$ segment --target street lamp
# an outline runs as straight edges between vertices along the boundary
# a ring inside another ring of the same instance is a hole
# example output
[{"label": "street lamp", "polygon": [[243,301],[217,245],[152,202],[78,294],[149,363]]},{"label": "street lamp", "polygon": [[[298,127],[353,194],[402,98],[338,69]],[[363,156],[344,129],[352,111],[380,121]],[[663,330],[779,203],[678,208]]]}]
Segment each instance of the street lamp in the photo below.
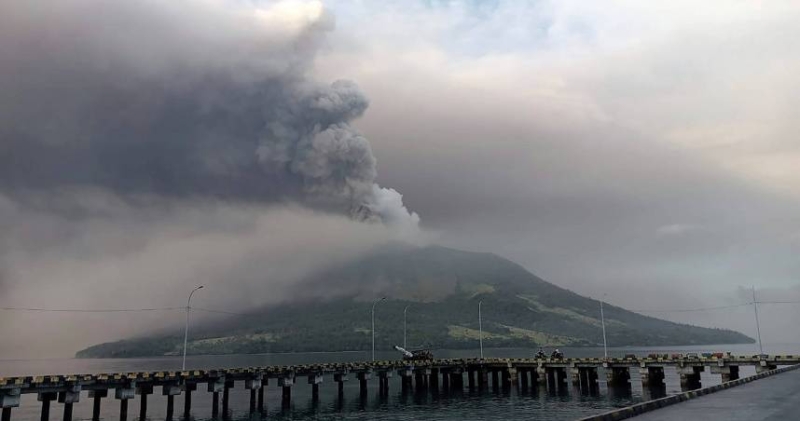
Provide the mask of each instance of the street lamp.
[{"label": "street lamp", "polygon": [[763,348],[761,340],[760,327],[758,315],[758,309],[757,305],[758,303],[756,299],[756,291],[754,286],[752,286],[752,291],[755,319],[757,330],[758,341],[759,349],[759,359],[763,358]]},{"label": "street lamp", "polygon": [[186,360],[187,347],[188,335],[189,322],[190,304],[193,294],[198,290],[205,287],[202,285],[193,289],[189,295],[187,302],[186,311],[185,333],[184,338],[183,353],[182,370],[185,370]]},{"label": "street lamp", "polygon": [[483,300],[479,301],[478,309],[479,323],[479,334],[480,352],[480,356],[482,360],[484,356],[483,350],[482,333],[482,320],[481,311],[482,301]]},{"label": "street lamp", "polygon": [[[608,359],[607,351],[607,347],[606,330],[605,326],[604,315],[603,300],[600,300],[600,306],[601,320],[603,337],[604,353],[604,358]],[[605,299],[606,294],[602,295]]]},{"label": "street lamp", "polygon": [[373,303],[371,312],[372,320],[372,361],[375,361],[375,307],[377,303],[386,300],[386,297],[383,297],[378,300],[377,300]]},{"label": "street lamp", "polygon": [[403,325],[403,348],[407,349],[407,328],[406,330],[407,324],[407,310],[409,306],[405,306],[403,313],[404,314]]}]

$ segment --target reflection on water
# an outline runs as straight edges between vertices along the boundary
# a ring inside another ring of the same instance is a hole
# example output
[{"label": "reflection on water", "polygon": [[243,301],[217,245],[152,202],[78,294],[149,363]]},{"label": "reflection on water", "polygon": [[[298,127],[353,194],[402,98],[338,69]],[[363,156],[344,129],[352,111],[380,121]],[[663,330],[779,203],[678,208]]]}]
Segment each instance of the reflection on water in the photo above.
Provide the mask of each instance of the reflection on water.
[{"label": "reflection on water", "polygon": [[[312,399],[311,386],[300,382],[293,387],[292,398],[288,405],[282,405],[281,390],[273,381],[267,386],[265,398],[266,418],[282,420],[365,420],[369,419],[396,420],[504,420],[518,418],[549,420],[571,420],[681,391],[680,378],[674,369],[667,368],[664,373],[666,386],[642,388],[638,370],[631,370],[630,386],[607,388],[602,368],[598,374],[600,381],[594,387],[575,387],[568,383],[566,387],[550,389],[533,384],[523,387],[505,387],[493,388],[491,379],[484,389],[450,386],[447,390],[442,381],[422,392],[416,385],[404,393],[398,375],[390,379],[388,393],[380,395],[377,378],[370,381],[368,395],[361,395],[358,382],[353,379],[345,383],[341,396],[332,378],[326,377],[320,386],[318,403]],[[114,360],[0,360],[0,376],[174,370],[180,367],[180,357]],[[366,352],[339,352],[256,355],[211,356],[189,357],[187,367],[208,369],[215,368],[359,361],[370,359]],[[249,414],[249,392],[238,382],[230,393],[231,419],[235,421],[261,418]],[[610,349],[612,355],[635,353],[642,355],[652,352],[684,352],[710,350],[731,351],[738,354],[752,354],[752,346],[720,346],[677,349]],[[192,419],[199,421],[211,420],[211,395],[200,385],[192,397]],[[12,420],[38,420],[41,408],[34,395],[23,395],[22,407],[13,409]],[[166,399],[157,387],[148,400],[148,420],[164,420],[166,413]],[[119,419],[120,402],[114,399],[113,392],[101,402],[103,420],[114,421]],[[74,405],[73,420],[91,419],[92,402],[84,392],[79,403]],[[487,357],[530,357],[532,351],[525,349],[486,350]],[[443,358],[475,357],[477,350],[437,351],[435,356]],[[602,349],[564,349],[568,356],[581,357],[602,355]],[[701,376],[702,386],[720,384],[720,376],[705,372]],[[138,420],[139,398],[129,401],[129,420]],[[52,402],[51,419],[61,419],[62,404]],[[175,397],[176,419],[183,411],[183,394]],[[377,357],[384,359],[396,359],[396,353],[386,352]],[[754,374],[753,367],[742,368],[741,377]],[[789,349],[780,353],[792,353]]]}]

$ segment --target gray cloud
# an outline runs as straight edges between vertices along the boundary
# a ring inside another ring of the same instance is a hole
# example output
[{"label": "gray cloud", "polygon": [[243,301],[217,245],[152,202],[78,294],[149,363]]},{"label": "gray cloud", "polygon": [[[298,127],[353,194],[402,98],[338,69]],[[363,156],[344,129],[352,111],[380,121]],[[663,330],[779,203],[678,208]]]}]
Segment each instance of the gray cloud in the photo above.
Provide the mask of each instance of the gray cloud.
[{"label": "gray cloud", "polygon": [[[380,179],[406,192],[406,202],[426,216],[426,223],[442,232],[442,241],[458,247],[496,252],[514,260],[555,283],[598,298],[608,292],[608,301],[634,309],[683,308],[724,305],[736,301],[739,285],[782,290],[794,288],[800,278],[797,233],[800,229],[796,141],[792,141],[798,64],[791,40],[798,9],[785,2],[754,10],[748,5],[674,3],[666,13],[646,5],[608,4],[599,9],[590,4],[562,2],[499,2],[473,15],[463,5],[432,7],[434,11],[372,8],[372,25],[356,27],[352,38],[339,34],[351,50],[335,51],[323,57],[328,68],[347,69],[371,97],[371,110],[357,125],[370,138],[381,161]],[[675,320],[740,329],[753,335],[752,311],[741,318],[700,314],[657,314]],[[766,336],[775,341],[800,339],[792,330],[766,325]],[[503,44],[502,51],[482,49],[488,44]],[[400,32],[414,35],[399,40],[391,34]],[[571,23],[583,22],[572,34]],[[400,118],[403,131],[394,130]]]},{"label": "gray cloud", "polygon": [[[2,10],[0,52],[6,59],[0,67],[0,88],[5,93],[0,107],[0,187],[7,192],[29,189],[49,189],[73,185],[103,186],[119,193],[151,193],[168,196],[206,195],[259,202],[302,201],[314,207],[364,214],[368,217],[415,229],[418,218],[394,200],[396,193],[376,186],[376,163],[368,141],[348,124],[364,112],[369,102],[354,83],[340,80],[324,86],[306,77],[322,38],[332,27],[332,19],[318,4],[279,4],[263,9],[221,2],[199,2],[186,7],[158,3],[112,4],[100,2],[65,3],[51,9],[25,4],[6,3]],[[389,203],[400,208],[380,216],[376,211]],[[98,24],[98,13],[105,18]]]},{"label": "gray cloud", "polygon": [[[377,166],[369,141],[350,125],[365,112],[369,102],[356,83],[331,77],[332,83],[320,82],[308,73],[334,24],[333,18],[319,3],[277,2],[261,5],[216,0],[185,2],[89,2],[2,2],[0,11],[0,163],[0,305],[14,307],[91,308],[172,307],[183,302],[186,291],[203,282],[211,293],[197,299],[212,307],[243,310],[284,300],[303,277],[390,240],[419,241],[418,216],[406,209],[398,192],[376,184]],[[0,336],[15,338],[0,344],[1,357],[64,355],[92,343],[180,323],[180,316],[134,312],[125,315],[6,312],[0,318]],[[57,350],[46,345],[55,339],[63,346]]]}]

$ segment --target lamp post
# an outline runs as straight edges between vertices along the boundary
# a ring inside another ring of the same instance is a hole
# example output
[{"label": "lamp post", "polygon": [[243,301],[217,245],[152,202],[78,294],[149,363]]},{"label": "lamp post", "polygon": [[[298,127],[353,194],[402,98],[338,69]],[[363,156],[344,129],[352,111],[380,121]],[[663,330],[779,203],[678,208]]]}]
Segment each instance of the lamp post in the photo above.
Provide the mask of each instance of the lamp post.
[{"label": "lamp post", "polygon": [[[603,300],[600,300],[600,307],[601,319],[603,338],[604,358],[608,359],[607,349],[607,345],[606,330],[605,326],[604,315]],[[602,297],[605,297],[605,293],[604,296]]]},{"label": "lamp post", "polygon": [[760,331],[760,327],[758,315],[758,310],[756,296],[755,288],[753,285],[752,290],[753,302],[755,318],[759,348],[759,358],[762,358],[763,354],[763,349],[761,339]]},{"label": "lamp post", "polygon": [[482,360],[484,356],[483,350],[482,333],[482,317],[481,312],[482,300],[480,300],[478,305],[479,327],[479,334],[480,352],[480,356]]},{"label": "lamp post", "polygon": [[182,370],[185,370],[186,360],[187,347],[188,337],[189,319],[190,309],[190,304],[193,294],[198,290],[205,287],[201,285],[192,290],[188,297],[186,309],[186,314],[185,329],[183,351]]},{"label": "lamp post", "polygon": [[386,297],[383,297],[378,300],[377,300],[373,303],[371,312],[372,324],[372,361],[375,361],[375,307],[379,301],[380,302],[386,300]]},{"label": "lamp post", "polygon": [[403,348],[407,349],[407,328],[406,330],[407,324],[407,310],[409,306],[405,306],[403,313],[404,314],[403,323]]}]

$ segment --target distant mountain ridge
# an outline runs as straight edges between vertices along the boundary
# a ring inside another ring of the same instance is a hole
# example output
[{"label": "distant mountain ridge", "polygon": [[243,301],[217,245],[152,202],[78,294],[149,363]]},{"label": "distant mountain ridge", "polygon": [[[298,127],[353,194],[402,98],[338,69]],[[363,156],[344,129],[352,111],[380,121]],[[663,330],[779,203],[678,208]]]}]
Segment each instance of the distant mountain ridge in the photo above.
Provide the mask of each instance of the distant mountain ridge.
[{"label": "distant mountain ridge", "polygon": [[[379,349],[390,349],[392,345],[402,343],[402,310],[408,305],[408,343],[414,346],[455,349],[476,347],[478,338],[477,304],[482,301],[484,347],[594,346],[603,344],[599,315],[599,302],[546,282],[517,264],[493,254],[470,252],[437,246],[420,247],[392,244],[377,249],[364,257],[317,274],[303,283],[311,290],[326,288],[343,292],[338,298],[275,306],[251,312],[247,317],[234,316],[224,321],[194,328],[188,351],[193,354],[255,353],[268,352],[364,350],[371,348],[370,311],[374,297],[388,296],[376,312],[376,344]],[[653,346],[752,343],[753,339],[735,331],[678,324],[642,315],[606,304],[605,313],[608,341],[612,346]],[[99,344],[78,352],[76,357],[135,357],[179,354],[182,346],[182,331],[170,334]]]}]

